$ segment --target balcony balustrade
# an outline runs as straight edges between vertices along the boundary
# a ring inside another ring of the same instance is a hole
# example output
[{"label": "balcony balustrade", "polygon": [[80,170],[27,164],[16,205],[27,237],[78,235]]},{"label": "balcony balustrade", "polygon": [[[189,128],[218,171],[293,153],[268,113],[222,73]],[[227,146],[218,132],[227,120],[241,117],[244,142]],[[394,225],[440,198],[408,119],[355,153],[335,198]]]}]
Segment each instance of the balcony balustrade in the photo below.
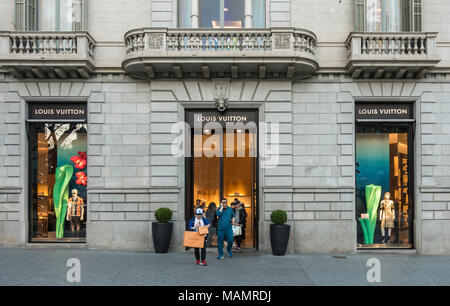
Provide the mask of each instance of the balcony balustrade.
[{"label": "balcony balustrade", "polygon": [[350,33],[346,43],[348,54],[348,59],[347,70],[353,78],[422,78],[429,69],[433,68],[439,61],[436,51],[436,41],[437,33],[412,33],[408,32],[396,33],[362,32]]},{"label": "balcony balustrade", "polygon": [[94,39],[86,32],[0,32],[0,66],[8,70],[18,78],[88,78],[95,68],[93,63],[95,43]]},{"label": "balcony balustrade", "polygon": [[125,34],[126,57],[122,64],[123,68],[132,75],[139,78],[150,78],[161,77],[165,78],[200,77],[208,78],[215,77],[227,77],[292,78],[296,77],[303,78],[311,75],[319,68],[316,59],[316,45],[317,39],[313,33],[305,30],[290,28],[253,29],[178,29],[156,28],[144,28],[131,31]]}]

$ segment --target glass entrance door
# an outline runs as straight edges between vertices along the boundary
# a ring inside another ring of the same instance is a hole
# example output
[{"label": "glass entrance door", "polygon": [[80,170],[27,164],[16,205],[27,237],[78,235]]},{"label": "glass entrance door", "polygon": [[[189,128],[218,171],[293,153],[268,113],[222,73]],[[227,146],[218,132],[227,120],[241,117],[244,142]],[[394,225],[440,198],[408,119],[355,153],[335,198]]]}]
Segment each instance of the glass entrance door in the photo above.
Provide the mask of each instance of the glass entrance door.
[{"label": "glass entrance door", "polygon": [[[236,122],[228,121],[229,127],[220,120],[238,117],[227,114],[223,115],[216,113],[211,115],[209,110],[209,117],[214,124],[203,123],[200,129],[191,127],[191,157],[187,158],[187,172],[186,181],[187,191],[186,220],[192,218],[196,207],[201,207],[205,209],[207,218],[213,220],[215,210],[219,205],[221,198],[225,198],[229,204],[236,201],[240,202],[247,215],[243,233],[241,247],[248,248],[257,247],[257,133],[256,125],[251,125],[256,128],[249,128],[248,123],[235,124]],[[212,236],[212,245],[216,246],[216,237]],[[242,117],[247,112],[239,112]],[[200,110],[194,113],[201,114]]]}]

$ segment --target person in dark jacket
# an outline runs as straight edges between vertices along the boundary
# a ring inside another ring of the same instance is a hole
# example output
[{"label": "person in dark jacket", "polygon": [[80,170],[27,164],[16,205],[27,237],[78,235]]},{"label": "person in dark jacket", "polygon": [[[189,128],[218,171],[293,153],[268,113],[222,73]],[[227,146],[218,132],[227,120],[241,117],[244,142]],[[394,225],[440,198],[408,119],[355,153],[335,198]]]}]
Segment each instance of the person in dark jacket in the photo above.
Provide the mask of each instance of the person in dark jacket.
[{"label": "person in dark jacket", "polygon": [[206,219],[208,220],[211,225],[207,239],[207,247],[211,247],[213,239],[216,234],[217,228],[217,221],[216,212],[217,208],[215,203],[211,202],[208,206],[208,208],[205,215],[206,215]]},{"label": "person in dark jacket", "polygon": [[218,229],[217,234],[218,244],[217,242],[218,248],[218,255],[217,259],[219,260],[224,259],[223,254],[224,240],[226,237],[227,243],[227,253],[230,258],[233,256],[231,252],[233,243],[233,238],[232,225],[235,216],[233,211],[231,207],[228,207],[227,201],[225,198],[221,198],[221,207],[215,212],[218,218]]},{"label": "person in dark jacket", "polygon": [[[203,217],[203,211],[201,208],[197,208],[195,212],[195,217],[190,220],[188,226],[188,230],[198,232],[199,228],[200,227],[205,226],[209,228],[210,227],[210,223],[207,219]],[[206,240],[204,246],[201,250],[201,258],[200,255],[200,249],[198,248],[194,248],[194,253],[196,260],[196,264],[199,265],[205,266],[207,265],[206,258]],[[206,239],[206,235],[205,235],[205,241]]]},{"label": "person in dark jacket", "polygon": [[235,218],[234,225],[242,227],[241,228],[242,235],[236,236],[234,238],[236,242],[236,248],[237,250],[241,250],[241,244],[243,239],[244,241],[245,237],[245,233],[246,225],[247,213],[244,206],[242,202],[241,202],[236,198],[235,198],[233,203],[232,201],[231,206],[233,209],[235,214]]}]

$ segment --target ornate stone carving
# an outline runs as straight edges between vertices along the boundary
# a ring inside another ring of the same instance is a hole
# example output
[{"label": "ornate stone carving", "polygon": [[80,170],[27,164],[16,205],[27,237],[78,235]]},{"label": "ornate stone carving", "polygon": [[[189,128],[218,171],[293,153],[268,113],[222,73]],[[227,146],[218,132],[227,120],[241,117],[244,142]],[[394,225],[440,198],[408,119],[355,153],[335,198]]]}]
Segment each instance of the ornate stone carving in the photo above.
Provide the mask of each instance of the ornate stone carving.
[{"label": "ornate stone carving", "polygon": [[221,99],[220,99],[216,101],[216,106],[218,111],[221,112],[227,111],[226,110],[228,106],[227,100]]},{"label": "ornate stone carving", "polygon": [[277,49],[290,49],[291,43],[291,34],[287,33],[277,33],[272,35],[274,35],[274,48]]},{"label": "ornate stone carving", "polygon": [[228,81],[214,81],[213,84],[214,94],[214,98],[216,101],[216,106],[218,110],[218,111],[223,112],[227,109],[228,103],[230,86]]},{"label": "ornate stone carving", "polygon": [[163,48],[164,34],[160,33],[155,33],[151,34],[148,34],[148,48],[151,49],[161,49]]}]

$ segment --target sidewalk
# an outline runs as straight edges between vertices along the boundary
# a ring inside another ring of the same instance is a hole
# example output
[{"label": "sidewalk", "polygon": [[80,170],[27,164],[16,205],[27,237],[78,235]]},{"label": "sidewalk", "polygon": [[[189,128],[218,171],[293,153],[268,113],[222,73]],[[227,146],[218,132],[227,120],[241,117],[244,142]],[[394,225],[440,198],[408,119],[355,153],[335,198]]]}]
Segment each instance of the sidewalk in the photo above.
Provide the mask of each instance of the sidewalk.
[{"label": "sidewalk", "polygon": [[[66,263],[69,258],[78,258],[81,264],[81,285],[198,285],[202,286],[221,285],[252,286],[277,285],[375,285],[367,282],[366,275],[370,268],[365,265],[370,258],[378,258],[381,263],[381,285],[450,285],[450,256],[425,256],[401,254],[351,254],[336,258],[331,255],[293,255],[278,257],[249,250],[234,254],[234,258],[216,261],[216,252],[208,251],[208,267],[194,265],[193,250],[172,252],[167,254],[158,254],[145,252],[114,251],[78,249],[7,249],[0,249],[0,285],[73,285],[66,281],[67,268]],[[188,275],[195,276],[199,270],[203,270],[202,279],[190,277],[188,282]]]}]

